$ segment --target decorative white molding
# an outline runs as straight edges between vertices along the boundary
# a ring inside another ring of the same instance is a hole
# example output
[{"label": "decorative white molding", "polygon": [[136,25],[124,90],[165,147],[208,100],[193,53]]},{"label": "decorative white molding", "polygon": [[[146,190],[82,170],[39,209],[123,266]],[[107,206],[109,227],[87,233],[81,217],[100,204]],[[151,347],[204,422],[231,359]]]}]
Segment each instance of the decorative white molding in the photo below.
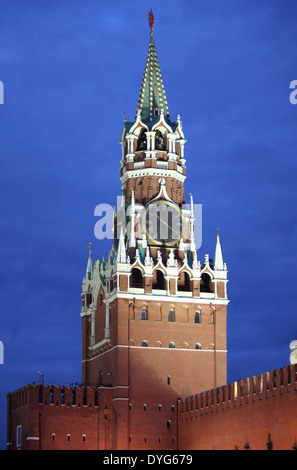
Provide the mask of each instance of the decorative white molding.
[{"label": "decorative white molding", "polygon": [[[137,300],[148,301],[152,300],[172,303],[174,300],[174,303],[180,302],[185,303],[185,296],[181,297],[182,290],[177,292],[177,296],[167,295],[165,290],[162,292],[165,292],[165,295],[160,295],[156,289],[157,294],[145,294],[141,292],[135,292],[136,290],[135,288],[133,292],[133,297]],[[228,299],[216,298],[213,293],[201,293],[201,297],[187,297],[187,303],[194,304],[209,304],[209,300],[213,298],[213,303],[219,305],[228,305],[230,301]],[[131,299],[131,292],[115,292],[108,300],[110,303],[116,299]]]},{"label": "decorative white molding", "polygon": [[108,338],[104,338],[104,339],[97,343],[93,345],[88,347],[89,350],[93,350],[97,349],[97,348],[107,344],[110,343],[110,339]]},{"label": "decorative white molding", "polygon": [[[105,354],[111,353],[114,350],[118,348],[130,348],[146,350],[150,350],[150,349],[162,351],[183,351],[183,353],[187,352],[202,353],[214,353],[214,349],[200,349],[178,348],[174,348],[155,346],[149,346],[143,347],[143,346],[121,345],[116,345],[108,350],[101,353],[100,355],[89,358],[82,360],[82,363],[86,362],[90,362],[97,359],[102,357]],[[221,349],[223,350],[216,349],[215,352],[218,353],[226,353],[229,351],[227,350]],[[99,387],[101,388],[105,388],[109,389],[118,388],[116,387]],[[127,388],[124,386],[117,386],[120,388]]]},{"label": "decorative white molding", "polygon": [[124,175],[120,178],[122,184],[125,184],[128,179],[131,178],[135,178],[147,176],[170,177],[175,179],[179,181],[180,182],[184,183],[186,176],[175,170],[171,170],[152,168],[145,168],[147,169],[137,170],[132,170],[126,171]]}]

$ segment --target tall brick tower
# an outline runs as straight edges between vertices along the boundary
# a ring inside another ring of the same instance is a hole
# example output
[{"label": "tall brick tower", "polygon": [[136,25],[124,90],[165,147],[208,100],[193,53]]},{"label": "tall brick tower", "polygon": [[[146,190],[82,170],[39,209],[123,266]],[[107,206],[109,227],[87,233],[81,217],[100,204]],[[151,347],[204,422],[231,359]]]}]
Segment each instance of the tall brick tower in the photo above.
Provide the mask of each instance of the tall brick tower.
[{"label": "tall brick tower", "polygon": [[197,258],[194,224],[202,224],[195,217],[194,203],[191,194],[186,207],[184,184],[186,176],[184,149],[185,140],[181,119],[171,122],[154,40],[154,17],[149,12],[150,40],[148,54],[135,119],[132,123],[125,119],[121,138],[122,154],[121,166],[122,202],[114,218],[114,242],[107,259],[93,261],[90,251],[82,289],[82,379],[84,384],[97,387],[99,403],[106,410],[105,417],[106,448],[119,449],[176,449],[176,400],[227,383],[226,359],[227,271],[224,263],[218,233],[213,263],[207,254],[202,266]]}]

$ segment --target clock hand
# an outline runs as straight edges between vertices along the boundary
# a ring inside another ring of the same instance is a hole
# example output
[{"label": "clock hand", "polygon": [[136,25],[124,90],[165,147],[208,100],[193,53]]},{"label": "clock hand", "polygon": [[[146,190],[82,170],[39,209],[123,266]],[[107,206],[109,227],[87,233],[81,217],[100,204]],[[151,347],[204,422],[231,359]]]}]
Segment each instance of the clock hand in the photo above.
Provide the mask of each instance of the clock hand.
[{"label": "clock hand", "polygon": [[179,233],[165,222],[164,221],[164,220],[160,218],[161,217],[157,215],[157,217],[160,221],[161,222],[166,226],[172,230],[172,234],[174,234],[175,233],[179,238],[180,234],[181,233]]}]

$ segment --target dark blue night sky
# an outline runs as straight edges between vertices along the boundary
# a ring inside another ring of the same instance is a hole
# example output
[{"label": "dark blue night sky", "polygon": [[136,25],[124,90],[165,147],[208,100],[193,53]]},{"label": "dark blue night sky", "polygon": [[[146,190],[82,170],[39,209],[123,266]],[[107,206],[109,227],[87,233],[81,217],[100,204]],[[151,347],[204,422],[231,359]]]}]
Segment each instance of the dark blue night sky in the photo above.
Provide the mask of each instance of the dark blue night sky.
[{"label": "dark blue night sky", "polygon": [[149,43],[148,10],[152,8],[155,18],[155,41],[172,121],[180,114],[186,139],[185,155],[187,168],[186,194],[192,193],[195,203],[203,204],[203,241],[197,257],[202,263],[207,252],[213,257],[216,239],[216,230],[219,226],[224,260],[229,272],[228,295],[231,300],[228,312],[228,382],[265,372],[289,364],[289,342],[296,338],[297,318],[295,307],[297,252],[297,220],[296,211],[297,189],[297,106],[290,103],[290,82],[297,79],[297,4],[295,0],[149,0],[112,1],[72,0],[17,0],[0,2],[0,79],[4,85],[4,104],[0,105],[1,193],[1,293],[0,339],[4,345],[4,364],[0,365],[0,449],[6,446],[6,393],[39,379],[38,370],[42,371],[46,383],[67,384],[81,381],[81,343],[80,292],[88,255],[87,244],[92,241],[94,259],[107,255],[112,242],[95,240],[94,231],[94,208],[101,203],[114,204],[121,189],[119,174],[121,155],[120,141],[125,111],[129,121],[134,119]]}]

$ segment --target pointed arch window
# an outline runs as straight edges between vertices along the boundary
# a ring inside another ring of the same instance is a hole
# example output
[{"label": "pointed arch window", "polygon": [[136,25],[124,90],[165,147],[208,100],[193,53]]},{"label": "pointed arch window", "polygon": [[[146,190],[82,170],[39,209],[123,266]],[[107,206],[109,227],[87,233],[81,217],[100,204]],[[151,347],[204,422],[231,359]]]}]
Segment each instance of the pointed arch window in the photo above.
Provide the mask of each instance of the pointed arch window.
[{"label": "pointed arch window", "polygon": [[141,346],[144,347],[148,347],[148,342],[145,340],[143,340]]},{"label": "pointed arch window", "polygon": [[175,348],[175,343],[174,342],[170,342],[169,344],[169,348]]}]

